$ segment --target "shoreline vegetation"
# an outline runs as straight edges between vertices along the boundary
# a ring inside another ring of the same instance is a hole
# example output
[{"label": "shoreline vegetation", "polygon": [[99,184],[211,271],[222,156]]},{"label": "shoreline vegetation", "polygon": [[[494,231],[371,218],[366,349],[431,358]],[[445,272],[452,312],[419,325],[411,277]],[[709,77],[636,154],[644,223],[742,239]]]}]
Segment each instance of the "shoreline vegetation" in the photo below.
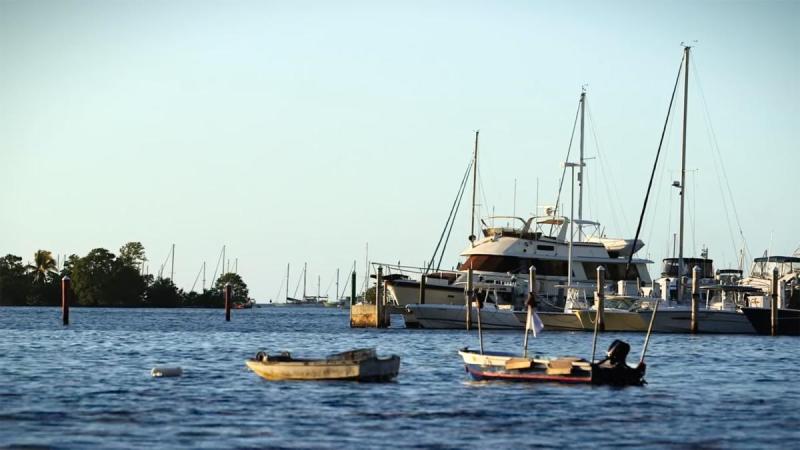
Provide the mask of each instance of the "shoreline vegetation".
[{"label": "shoreline vegetation", "polygon": [[157,308],[224,308],[223,288],[229,282],[233,289],[233,307],[252,305],[246,283],[237,273],[224,273],[214,280],[210,289],[187,292],[177,287],[169,277],[158,277],[144,272],[146,257],[143,245],[139,242],[129,242],[121,247],[118,256],[103,248],[95,248],[82,257],[72,254],[66,258],[61,269],[57,268],[57,263],[50,251],[38,249],[31,264],[23,264],[21,257],[10,254],[0,258],[0,306],[61,306],[61,279],[68,275],[72,281],[71,306],[82,307]]}]

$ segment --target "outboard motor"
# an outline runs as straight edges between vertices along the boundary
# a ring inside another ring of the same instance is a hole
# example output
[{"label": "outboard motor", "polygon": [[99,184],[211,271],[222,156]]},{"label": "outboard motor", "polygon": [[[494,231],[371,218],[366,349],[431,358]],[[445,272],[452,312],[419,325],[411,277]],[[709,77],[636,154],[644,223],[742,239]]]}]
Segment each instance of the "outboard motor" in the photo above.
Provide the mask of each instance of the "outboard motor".
[{"label": "outboard motor", "polygon": [[612,367],[616,367],[620,365],[626,365],[626,359],[628,354],[630,350],[630,345],[624,341],[618,340],[614,340],[609,347],[607,351],[607,359]]},{"label": "outboard motor", "polygon": [[595,384],[604,384],[620,386],[633,385],[640,385],[644,384],[644,374],[647,366],[642,362],[635,368],[628,366],[626,359],[630,351],[630,345],[624,341],[618,340],[614,340],[609,347],[607,351],[606,358],[596,363],[592,364],[592,382]]}]

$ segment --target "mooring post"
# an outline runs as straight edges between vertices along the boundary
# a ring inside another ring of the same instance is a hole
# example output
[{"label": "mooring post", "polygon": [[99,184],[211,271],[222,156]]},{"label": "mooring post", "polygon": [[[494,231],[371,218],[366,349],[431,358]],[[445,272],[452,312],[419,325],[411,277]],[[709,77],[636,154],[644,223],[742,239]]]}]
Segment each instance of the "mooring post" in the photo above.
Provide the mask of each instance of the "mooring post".
[{"label": "mooring post", "polygon": [[63,276],[61,285],[62,291],[62,322],[64,326],[69,325],[69,298],[71,287],[71,279],[67,276]]},{"label": "mooring post", "polygon": [[699,278],[701,270],[699,266],[695,265],[692,270],[692,282],[691,311],[690,333],[695,335],[698,331],[698,310],[700,297],[699,290]]},{"label": "mooring post", "polygon": [[778,284],[779,272],[777,267],[773,269],[772,278],[772,282],[771,305],[770,311],[771,327],[771,336],[778,336]]},{"label": "mooring post", "polygon": [[[351,297],[350,302],[351,308],[356,302],[356,273],[355,269],[352,273],[351,278]],[[352,312],[352,307],[351,310]]]},{"label": "mooring post", "polygon": [[383,278],[383,269],[380,265],[377,270],[377,275],[375,289],[375,298],[376,328],[380,328],[382,325],[382,315],[381,298],[382,300],[381,290]]},{"label": "mooring post", "polygon": [[419,300],[418,299],[419,304],[425,304],[425,297],[426,281],[427,277],[423,274],[421,277],[420,281]]},{"label": "mooring post", "polygon": [[388,305],[388,301],[387,297],[388,295],[388,291],[387,287],[388,281],[384,279],[382,286],[381,309],[381,315],[380,319],[382,328],[387,328],[390,324],[390,317]]},{"label": "mooring post", "polygon": [[596,318],[598,331],[605,331],[604,310],[604,297],[605,275],[605,270],[604,266],[599,266],[597,269],[597,278],[596,297],[597,301],[596,308]]},{"label": "mooring post", "polygon": [[226,283],[224,287],[224,291],[225,313],[225,320],[230,322],[231,318],[231,307],[232,287],[230,283]]},{"label": "mooring post", "polygon": [[471,330],[471,311],[473,292],[473,269],[469,267],[467,275],[467,290],[465,295],[466,311],[466,330]]}]

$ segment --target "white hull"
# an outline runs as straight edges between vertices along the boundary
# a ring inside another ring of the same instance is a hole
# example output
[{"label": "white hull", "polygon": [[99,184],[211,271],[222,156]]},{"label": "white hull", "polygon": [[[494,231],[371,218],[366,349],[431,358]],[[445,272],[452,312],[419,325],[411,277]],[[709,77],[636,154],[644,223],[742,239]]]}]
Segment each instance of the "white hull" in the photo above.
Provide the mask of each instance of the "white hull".
[{"label": "white hull", "polygon": [[[544,326],[543,331],[582,331],[583,329],[581,322],[574,312],[545,312],[537,311],[537,313]],[[526,312],[517,312],[516,314],[518,319],[523,323],[526,319]]]},{"label": "white hull", "polygon": [[[425,305],[408,305],[404,314],[404,319],[407,317],[419,324],[419,328],[434,329],[466,329],[466,307],[457,305]],[[524,329],[524,321],[519,321],[513,311],[484,308],[480,311],[481,328],[486,329]],[[478,322],[478,309],[473,307],[471,313],[471,327],[477,330]]]},{"label": "white hull", "polygon": [[[756,334],[755,330],[748,319],[743,313],[730,311],[698,310],[698,333],[725,334]],[[653,331],[667,333],[689,333],[691,324],[691,309],[659,309],[656,315]],[[643,319],[649,321],[651,312],[639,312]]]},{"label": "white hull", "polygon": [[[649,324],[650,317],[650,313],[641,314],[637,312],[614,310],[605,310],[603,315],[604,321],[604,331],[619,331],[646,332]],[[589,331],[593,331],[595,326],[596,311],[592,310],[582,310],[574,312],[579,319],[584,330]],[[657,316],[661,314],[662,310],[658,310]]]},{"label": "white hull", "polygon": [[[465,303],[463,287],[449,286],[426,285],[425,294],[425,304],[462,305]],[[419,280],[395,280],[388,282],[386,286],[390,296],[394,298],[401,307],[412,304],[419,304],[420,294]]]}]

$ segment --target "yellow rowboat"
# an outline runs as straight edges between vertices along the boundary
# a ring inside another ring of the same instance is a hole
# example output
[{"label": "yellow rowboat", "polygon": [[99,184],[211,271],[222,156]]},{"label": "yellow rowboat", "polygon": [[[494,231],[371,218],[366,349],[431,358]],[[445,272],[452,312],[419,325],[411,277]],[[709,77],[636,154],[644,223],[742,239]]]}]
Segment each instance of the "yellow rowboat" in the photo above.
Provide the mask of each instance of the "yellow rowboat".
[{"label": "yellow rowboat", "polygon": [[378,357],[374,349],[359,349],[329,356],[323,359],[306,359],[294,358],[287,352],[283,352],[277,355],[269,355],[260,351],[255,358],[246,361],[246,365],[259,376],[271,381],[286,380],[338,380],[361,381],[389,381],[398,375],[400,363],[400,358],[394,354],[388,357]]}]

